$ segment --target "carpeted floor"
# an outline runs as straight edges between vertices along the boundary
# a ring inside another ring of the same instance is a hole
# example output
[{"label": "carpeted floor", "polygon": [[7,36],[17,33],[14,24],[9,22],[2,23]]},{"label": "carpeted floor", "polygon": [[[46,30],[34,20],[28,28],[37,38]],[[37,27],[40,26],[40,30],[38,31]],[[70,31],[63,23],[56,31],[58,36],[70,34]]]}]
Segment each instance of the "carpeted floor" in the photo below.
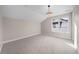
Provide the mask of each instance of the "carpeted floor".
[{"label": "carpeted floor", "polygon": [[71,46],[70,46],[65,43],[67,42],[71,43],[71,42],[65,39],[62,39],[48,36],[42,35],[37,35],[32,37],[19,40],[4,44],[2,50],[2,54],[29,54],[27,53],[32,54],[64,54],[62,53],[67,54],[71,54],[75,53],[74,47],[73,49]]}]

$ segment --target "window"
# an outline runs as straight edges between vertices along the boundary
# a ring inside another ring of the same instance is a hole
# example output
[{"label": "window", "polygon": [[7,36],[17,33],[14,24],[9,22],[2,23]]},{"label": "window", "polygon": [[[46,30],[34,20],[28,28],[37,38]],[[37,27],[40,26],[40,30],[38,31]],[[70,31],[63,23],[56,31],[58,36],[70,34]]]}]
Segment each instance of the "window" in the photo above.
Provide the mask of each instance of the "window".
[{"label": "window", "polygon": [[69,14],[62,15],[60,16],[56,16],[52,18],[52,30],[53,32],[66,33],[70,33],[71,31],[71,13]]}]

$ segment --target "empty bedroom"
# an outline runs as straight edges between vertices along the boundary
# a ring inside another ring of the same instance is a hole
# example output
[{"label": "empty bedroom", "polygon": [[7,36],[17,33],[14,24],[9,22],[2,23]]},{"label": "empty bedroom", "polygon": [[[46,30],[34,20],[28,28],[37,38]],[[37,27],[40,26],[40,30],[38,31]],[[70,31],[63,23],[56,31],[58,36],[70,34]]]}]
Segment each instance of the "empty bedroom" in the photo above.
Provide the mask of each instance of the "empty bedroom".
[{"label": "empty bedroom", "polygon": [[0,5],[0,54],[78,54],[79,52],[79,38],[78,40],[79,30],[78,32],[79,25],[78,27],[79,23],[78,24],[79,20],[79,6],[77,5]]}]

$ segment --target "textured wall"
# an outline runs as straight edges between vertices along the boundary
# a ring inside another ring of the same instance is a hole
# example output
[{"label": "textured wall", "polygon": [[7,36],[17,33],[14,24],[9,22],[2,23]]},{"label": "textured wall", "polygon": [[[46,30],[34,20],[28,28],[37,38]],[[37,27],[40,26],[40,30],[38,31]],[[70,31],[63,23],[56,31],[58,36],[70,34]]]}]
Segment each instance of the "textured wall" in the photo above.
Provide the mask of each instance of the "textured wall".
[{"label": "textured wall", "polygon": [[1,52],[2,42],[2,20],[0,16],[0,50]]},{"label": "textured wall", "polygon": [[[72,31],[72,35],[74,42],[75,45],[78,45],[78,54],[79,52],[79,6],[78,5],[76,6],[75,7],[73,11],[73,20]],[[77,27],[74,26],[75,24],[76,26]],[[75,30],[75,28],[76,28],[76,29]],[[77,31],[78,32],[76,32],[76,31]],[[76,34],[76,37],[75,35]]]},{"label": "textured wall", "polygon": [[41,28],[39,23],[34,22],[32,21],[18,20],[10,18],[3,18],[3,36],[4,34],[3,40],[6,41],[19,38],[20,37],[24,37],[25,36],[26,37],[31,36],[37,34],[41,32],[41,29],[39,28]]},{"label": "textured wall", "polygon": [[51,18],[48,18],[44,20],[41,24],[41,31],[44,35],[44,33],[48,33],[51,32]]}]

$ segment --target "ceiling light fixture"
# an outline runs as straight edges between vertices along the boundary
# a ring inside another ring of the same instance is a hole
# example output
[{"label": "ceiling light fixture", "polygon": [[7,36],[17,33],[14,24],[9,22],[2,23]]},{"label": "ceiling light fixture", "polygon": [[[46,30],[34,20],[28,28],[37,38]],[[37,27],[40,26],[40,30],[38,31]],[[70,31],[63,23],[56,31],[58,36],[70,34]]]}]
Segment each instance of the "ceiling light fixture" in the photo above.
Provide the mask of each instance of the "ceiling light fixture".
[{"label": "ceiling light fixture", "polygon": [[47,13],[48,17],[52,17],[52,14],[51,9],[49,4],[48,6],[48,12]]}]

